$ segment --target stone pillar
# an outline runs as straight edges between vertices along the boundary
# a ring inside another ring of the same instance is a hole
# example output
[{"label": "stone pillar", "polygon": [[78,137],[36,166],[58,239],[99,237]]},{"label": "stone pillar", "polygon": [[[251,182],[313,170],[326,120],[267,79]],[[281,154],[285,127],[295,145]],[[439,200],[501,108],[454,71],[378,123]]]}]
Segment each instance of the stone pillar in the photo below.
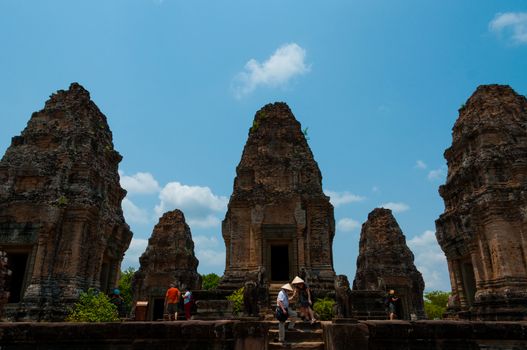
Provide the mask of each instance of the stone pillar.
[{"label": "stone pillar", "polygon": [[[452,291],[459,296],[461,317],[477,320],[527,320],[527,262],[526,257],[527,245],[523,234],[526,228],[525,211],[527,200],[527,98],[519,95],[507,85],[483,85],[478,88],[459,111],[459,117],[454,126],[452,146],[444,152],[448,165],[447,183],[439,191],[445,202],[445,211],[436,222],[436,236],[449,262],[449,271],[453,282]],[[470,281],[472,275],[475,281],[474,293]]]},{"label": "stone pillar", "polygon": [[272,282],[271,262],[271,247],[286,247],[288,257],[279,257],[284,260],[288,259],[290,280],[303,268],[313,289],[334,290],[334,281],[335,275],[332,258],[332,245],[334,233],[333,208],[322,190],[322,176],[298,122],[287,105],[283,103],[275,103],[266,106],[256,113],[240,162],[236,170],[233,193],[230,198],[228,209],[222,227],[222,232],[226,247],[226,269],[219,287],[225,289],[236,289],[242,286],[246,279],[251,279],[264,269],[268,280]]}]

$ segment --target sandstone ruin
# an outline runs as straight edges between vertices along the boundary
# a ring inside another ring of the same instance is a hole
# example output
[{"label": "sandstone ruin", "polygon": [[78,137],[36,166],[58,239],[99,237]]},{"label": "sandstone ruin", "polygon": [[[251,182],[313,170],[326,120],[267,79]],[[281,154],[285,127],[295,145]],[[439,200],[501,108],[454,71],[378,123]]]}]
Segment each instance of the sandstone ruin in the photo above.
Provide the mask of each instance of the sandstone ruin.
[{"label": "sandstone ruin", "polygon": [[253,279],[264,285],[277,284],[292,280],[297,275],[303,277],[314,289],[333,290],[335,274],[333,264],[332,246],[334,235],[334,222],[333,207],[322,189],[322,176],[302,131],[301,126],[285,103],[276,103],[267,105],[256,113],[240,162],[236,169],[233,192],[230,198],[227,213],[222,225],[222,232],[226,248],[226,268],[220,287],[235,289],[241,287],[247,279]]},{"label": "sandstone ruin", "polygon": [[4,312],[3,310],[4,306],[8,303],[9,297],[9,289],[11,270],[9,270],[8,265],[7,253],[3,251],[0,251],[0,320],[2,320],[4,316]]},{"label": "sandstone ruin", "polygon": [[132,234],[123,217],[121,202],[126,193],[119,184],[118,165],[122,158],[114,148],[111,134],[106,118],[91,100],[88,91],[74,82],[67,91],[61,90],[51,96],[42,110],[33,114],[22,134],[13,138],[10,146],[0,162],[0,250],[5,251],[12,271],[9,302],[6,307],[7,315],[10,319],[54,320],[63,318],[68,305],[76,301],[80,292],[91,287],[107,292],[116,285],[123,256],[131,240]]},{"label": "sandstone ruin", "polygon": [[447,258],[453,294],[449,304],[449,311],[461,317],[485,320],[512,320],[527,319],[527,241],[525,235],[527,225],[527,98],[519,95],[507,85],[484,85],[479,87],[462,107],[453,129],[453,145],[444,152],[448,165],[448,174],[446,184],[440,187],[439,191],[445,202],[445,211],[436,222],[436,237]]},{"label": "sandstone ruin", "polygon": [[201,288],[201,276],[197,273],[198,261],[194,254],[194,244],[189,226],[186,224],[184,214],[179,210],[174,210],[164,214],[154,228],[146,249],[140,258],[140,268],[135,274],[133,279],[134,301],[148,301],[150,305],[148,319],[152,320],[163,319],[163,312],[165,293],[171,283],[175,283],[182,293],[186,286],[193,291]]},{"label": "sandstone ruin", "polygon": [[357,259],[357,268],[352,290],[382,291],[386,292],[391,289],[395,290],[401,302],[401,314],[397,318],[410,319],[412,313],[419,318],[424,318],[423,292],[424,288],[424,282],[421,274],[414,265],[414,256],[406,244],[406,239],[397,222],[393,216],[391,210],[382,208],[376,208],[368,216],[368,220],[363,224],[360,237],[359,250],[359,255]]}]

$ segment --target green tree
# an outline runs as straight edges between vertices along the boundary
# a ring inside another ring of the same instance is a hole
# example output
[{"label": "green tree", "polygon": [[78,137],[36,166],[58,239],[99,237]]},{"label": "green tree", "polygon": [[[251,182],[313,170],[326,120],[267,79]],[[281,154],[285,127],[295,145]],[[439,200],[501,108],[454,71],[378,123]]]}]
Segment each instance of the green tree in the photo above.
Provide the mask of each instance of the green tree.
[{"label": "green tree", "polygon": [[241,288],[233,292],[231,295],[227,296],[227,300],[232,301],[233,303],[233,314],[236,315],[240,315],[243,310],[243,295],[244,287]]},{"label": "green tree", "polygon": [[424,298],[424,306],[426,315],[430,319],[441,319],[446,309],[447,304],[450,293],[442,291],[433,291],[431,292],[425,293]]},{"label": "green tree", "polygon": [[78,301],[70,312],[66,319],[69,322],[111,322],[119,320],[117,307],[111,303],[108,297],[103,293],[99,292],[92,288],[91,288],[86,292],[82,292]]},{"label": "green tree", "polygon": [[136,271],[134,267],[128,267],[125,271],[121,271],[120,280],[119,278],[118,287],[124,302],[124,305],[127,315],[131,309],[132,300],[133,296],[132,289],[132,282],[133,276]]},{"label": "green tree", "polygon": [[334,309],[335,301],[329,297],[325,297],[324,299],[317,298],[316,301],[313,306],[314,311],[320,320],[330,320],[333,318],[334,314]]},{"label": "green tree", "polygon": [[211,274],[202,275],[202,289],[206,290],[215,289],[218,287],[220,279],[220,278],[221,277],[214,273],[209,273]]}]

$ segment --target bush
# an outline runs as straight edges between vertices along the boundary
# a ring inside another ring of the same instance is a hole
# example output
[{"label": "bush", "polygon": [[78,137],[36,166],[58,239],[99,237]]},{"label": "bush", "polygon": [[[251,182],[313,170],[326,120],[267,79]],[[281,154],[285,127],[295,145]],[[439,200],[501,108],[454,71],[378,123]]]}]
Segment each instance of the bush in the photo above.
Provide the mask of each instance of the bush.
[{"label": "bush", "polygon": [[449,298],[450,294],[449,292],[437,291],[433,291],[424,294],[424,306],[426,315],[430,319],[442,319],[443,315],[446,310],[447,303]]},{"label": "bush", "polygon": [[108,297],[103,293],[101,293],[92,288],[91,288],[86,292],[81,293],[79,300],[74,306],[69,315],[67,316],[66,321],[71,322],[111,322],[119,320],[117,307],[111,303]]},{"label": "bush", "polygon": [[244,289],[243,287],[233,292],[231,295],[227,296],[227,300],[232,301],[233,303],[233,314],[236,315],[240,315],[243,310],[243,293]]},{"label": "bush", "polygon": [[127,314],[128,314],[131,309],[132,299],[133,297],[132,292],[132,288],[131,284],[135,270],[133,267],[129,267],[129,268],[121,272],[120,278],[118,283],[118,287],[121,293],[121,297],[123,298],[124,304],[124,308]]},{"label": "bush", "polygon": [[328,297],[326,297],[323,299],[318,298],[314,304],[313,308],[315,313],[317,314],[319,319],[322,320],[330,320],[333,318],[334,314],[334,309],[335,301]]},{"label": "bush", "polygon": [[202,289],[207,290],[216,289],[218,286],[220,281],[220,277],[214,273],[209,273],[211,274],[202,275]]}]

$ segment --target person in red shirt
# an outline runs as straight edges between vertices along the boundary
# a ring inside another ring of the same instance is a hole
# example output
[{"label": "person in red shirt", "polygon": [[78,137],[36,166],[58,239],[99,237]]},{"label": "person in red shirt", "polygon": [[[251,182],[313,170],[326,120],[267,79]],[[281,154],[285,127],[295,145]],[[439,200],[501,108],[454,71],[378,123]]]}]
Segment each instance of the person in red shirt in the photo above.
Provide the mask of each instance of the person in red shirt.
[{"label": "person in red shirt", "polygon": [[176,285],[172,283],[166,293],[165,300],[165,309],[166,309],[169,316],[169,320],[177,320],[178,316],[178,305],[180,297],[180,291],[174,286]]}]

